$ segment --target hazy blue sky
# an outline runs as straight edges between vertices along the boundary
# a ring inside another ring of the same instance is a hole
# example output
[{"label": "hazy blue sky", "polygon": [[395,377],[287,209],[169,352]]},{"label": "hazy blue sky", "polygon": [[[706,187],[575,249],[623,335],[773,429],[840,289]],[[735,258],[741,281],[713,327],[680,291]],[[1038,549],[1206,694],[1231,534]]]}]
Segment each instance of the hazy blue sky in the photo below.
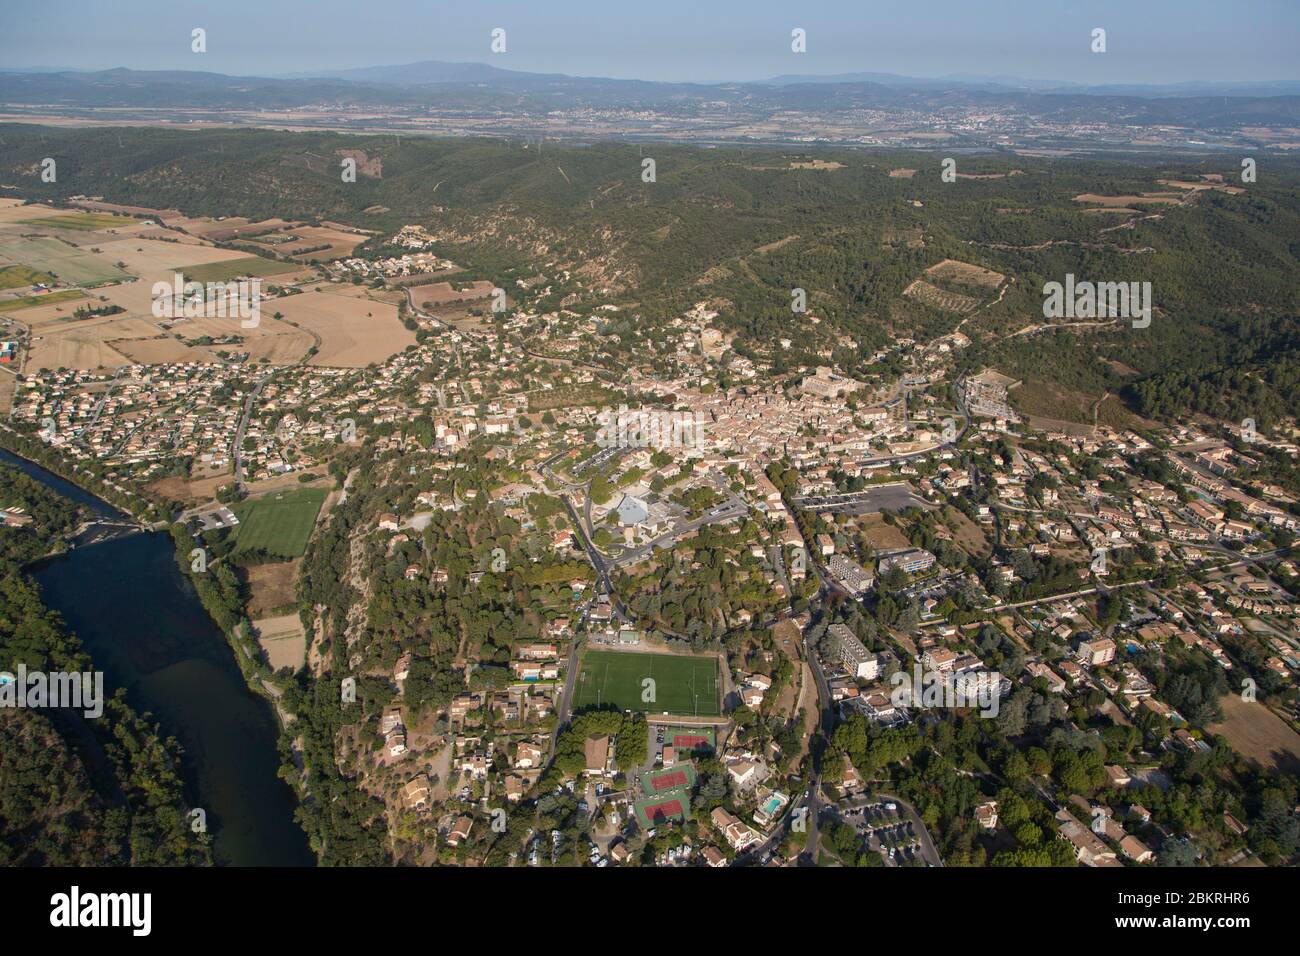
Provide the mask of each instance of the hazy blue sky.
[{"label": "hazy blue sky", "polygon": [[[756,79],[783,73],[889,72],[920,76],[966,73],[1094,83],[1300,79],[1296,47],[1300,34],[1300,0],[763,0],[363,0],[43,0],[6,4],[5,29],[0,34],[0,67],[61,66],[80,68],[193,69],[263,75],[319,69],[394,64],[423,60],[480,61],[519,70],[654,79],[710,81]],[[507,29],[508,53],[489,54],[489,31],[497,26]],[[190,31],[198,25],[208,32],[208,53],[190,53]],[[1088,51],[1093,27],[1107,29],[1108,51],[1104,56]],[[796,26],[808,31],[808,53],[790,52],[790,30]]]}]

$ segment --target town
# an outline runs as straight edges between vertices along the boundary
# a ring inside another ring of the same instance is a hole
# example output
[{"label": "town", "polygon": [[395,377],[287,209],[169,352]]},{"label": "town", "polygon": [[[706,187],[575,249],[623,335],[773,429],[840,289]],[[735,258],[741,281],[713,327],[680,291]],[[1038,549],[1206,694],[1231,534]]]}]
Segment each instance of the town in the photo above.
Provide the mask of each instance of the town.
[{"label": "town", "polygon": [[[1255,761],[1295,759],[1300,575],[1290,553],[1300,509],[1263,458],[1297,459],[1294,435],[1187,419],[1163,430],[1042,421],[1016,411],[1019,379],[964,360],[973,340],[958,328],[929,338],[901,337],[845,369],[828,348],[815,363],[776,368],[784,338],[765,356],[739,345],[719,302],[702,298],[661,324],[636,363],[619,362],[607,342],[629,316],[566,267],[487,277],[421,249],[447,240],[417,225],[352,237],[330,261],[250,259],[242,236],[273,228],[75,198],[67,211],[4,200],[3,220],[58,227],[63,216],[88,216],[93,235],[77,245],[90,267],[98,244],[135,256],[98,284],[52,280],[4,293],[11,426],[124,500],[147,527],[180,521],[200,554],[238,570],[232,606],[246,623],[239,646],[269,685],[304,671],[323,684],[353,672],[369,683],[346,735],[335,741],[356,787],[382,806],[387,854],[397,861],[539,866],[918,865],[1040,864],[1139,865],[1163,858],[1233,862],[1278,852],[1252,839],[1242,794],[1224,789],[1194,842],[1163,805],[1203,764],[1235,751]],[[162,264],[223,281],[276,268],[256,330],[233,317],[151,318],[141,291],[166,273]],[[1013,279],[961,260],[942,259],[903,293],[967,317],[1001,301]],[[63,301],[84,295],[104,315],[70,339]],[[911,759],[953,733],[949,713],[965,721],[941,764]],[[452,604],[490,619],[454,634]],[[339,580],[307,582],[328,547]],[[29,526],[31,517],[9,508],[4,523]],[[822,325],[814,307],[796,318],[806,328]],[[108,347],[136,360],[102,363]]]}]

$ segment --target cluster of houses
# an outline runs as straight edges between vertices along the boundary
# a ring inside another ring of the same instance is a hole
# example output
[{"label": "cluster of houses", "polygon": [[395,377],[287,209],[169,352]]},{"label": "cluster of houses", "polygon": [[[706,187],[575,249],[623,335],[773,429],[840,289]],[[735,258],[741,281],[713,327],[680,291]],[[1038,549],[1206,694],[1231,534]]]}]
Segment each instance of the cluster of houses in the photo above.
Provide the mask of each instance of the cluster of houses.
[{"label": "cluster of houses", "polygon": [[[1056,814],[1060,835],[1072,845],[1077,861],[1089,867],[1106,867],[1123,866],[1120,856],[1136,864],[1149,863],[1155,859],[1154,851],[1138,837],[1127,832],[1111,807],[1101,804],[1092,804],[1075,794],[1069,802],[1090,821],[1087,826],[1068,808],[1062,808]],[[1134,823],[1143,824],[1150,822],[1150,813],[1141,807],[1133,804],[1126,813]]]},{"label": "cluster of houses", "polygon": [[416,275],[441,272],[456,268],[455,263],[426,252],[415,252],[393,257],[372,260],[360,258],[350,258],[339,260],[331,265],[331,270],[338,274],[368,277],[398,278]]}]

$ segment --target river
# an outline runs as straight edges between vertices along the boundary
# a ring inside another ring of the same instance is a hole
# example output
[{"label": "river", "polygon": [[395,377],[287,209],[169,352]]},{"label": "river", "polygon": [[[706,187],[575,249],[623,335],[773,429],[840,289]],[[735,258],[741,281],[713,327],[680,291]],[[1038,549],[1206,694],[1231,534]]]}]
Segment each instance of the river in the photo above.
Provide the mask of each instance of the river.
[{"label": "river", "polygon": [[[270,704],[248,688],[222,633],[203,608],[192,586],[177,568],[170,534],[137,531],[75,548],[63,556],[41,562],[30,571],[43,590],[45,603],[60,613],[105,675],[107,693],[123,687],[136,710],[151,713],[165,735],[177,738],[184,750],[183,772],[190,801],[205,811],[217,863],[240,866],[310,866],[315,862],[304,833],[294,821],[295,795],[278,775],[278,723]],[[0,449],[0,462],[13,465],[61,495],[105,518],[120,520],[124,517],[102,500],[42,468]]]}]

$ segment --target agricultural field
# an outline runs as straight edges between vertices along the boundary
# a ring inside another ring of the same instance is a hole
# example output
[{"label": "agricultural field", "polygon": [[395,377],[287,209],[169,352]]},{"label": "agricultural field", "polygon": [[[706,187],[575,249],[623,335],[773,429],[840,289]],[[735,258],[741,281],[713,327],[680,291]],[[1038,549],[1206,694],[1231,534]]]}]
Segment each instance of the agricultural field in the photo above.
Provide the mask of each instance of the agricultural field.
[{"label": "agricultural field", "polygon": [[971,264],[951,259],[945,259],[925,271],[926,275],[936,280],[972,286],[988,290],[996,289],[1004,278],[1003,274]]},{"label": "agricultural field", "polygon": [[16,375],[0,372],[0,416],[8,416],[12,410],[13,399],[17,384]]},{"label": "agricultural field", "polygon": [[101,254],[115,262],[121,261],[128,271],[141,277],[146,288],[141,295],[141,303],[149,302],[149,285],[158,280],[173,282],[176,271],[185,272],[198,265],[223,263],[249,258],[248,254],[204,245],[190,237],[174,238],[176,234],[169,234],[166,241],[142,234],[137,236],[111,238],[94,244]]},{"label": "agricultural field", "polygon": [[15,225],[33,226],[90,232],[120,227],[124,228],[138,224],[138,220],[104,213],[61,213],[54,215],[28,219],[14,220]]},{"label": "agricultural field", "polygon": [[[127,364],[130,360],[117,346],[125,340],[154,338],[160,333],[158,329],[150,320],[121,314],[80,318],[73,313],[77,305],[97,306],[102,304],[93,299],[72,304],[55,298],[59,293],[40,297],[29,307],[14,316],[30,329],[30,341],[26,365],[27,370],[63,367],[89,369]],[[80,293],[73,290],[72,295],[80,297]]]},{"label": "agricultural field", "polygon": [[[83,368],[112,367],[129,363],[160,364],[191,361],[200,362],[220,362],[220,352],[247,351],[255,362],[263,358],[275,364],[290,364],[299,360],[314,343],[310,335],[264,314],[258,329],[240,329],[236,318],[202,318],[175,321],[164,334],[159,322],[138,312],[77,320],[72,314],[72,306],[49,304],[52,296],[43,296],[35,306],[14,315],[33,331],[26,368]],[[215,338],[234,332],[244,340],[241,344],[225,346],[187,346],[183,340],[209,336]],[[119,296],[111,294],[106,298],[121,304]],[[135,290],[139,283],[119,288]]]},{"label": "agricultural field", "polygon": [[6,226],[13,225],[21,221],[26,221],[59,215],[63,211],[39,204],[25,204],[22,200],[7,198],[0,198],[0,226]]},{"label": "agricultural field", "polygon": [[3,301],[0,301],[0,312],[12,312],[68,300],[84,298],[84,294],[77,290],[65,290],[38,296],[26,296]]},{"label": "agricultural field", "polygon": [[294,258],[301,262],[324,261],[350,256],[355,248],[366,240],[364,236],[336,229],[308,226],[292,229],[294,240],[277,245],[276,249],[278,253]]},{"label": "agricultural field", "polygon": [[942,289],[924,280],[918,279],[912,283],[904,290],[903,294],[933,308],[963,314],[967,314],[975,310],[980,304],[980,300],[974,297]]},{"label": "agricultural field", "polygon": [[304,488],[272,493],[238,503],[231,508],[240,520],[236,530],[236,554],[258,551],[288,559],[300,557],[304,552],[318,514],[327,494],[326,489]]},{"label": "agricultural field", "polygon": [[445,281],[409,287],[412,300],[418,308],[436,309],[451,303],[469,302],[489,299],[493,287],[490,282],[484,281],[474,282],[459,290],[453,287],[451,283]]},{"label": "agricultural field", "polygon": [[[575,690],[574,708],[608,703],[629,711],[708,716],[720,714],[718,659],[714,657],[592,650],[584,654]],[[642,696],[650,686],[642,683],[653,679],[653,701],[643,701]]]},{"label": "agricultural field", "polygon": [[29,286],[39,283],[49,283],[53,281],[52,276],[21,265],[0,267],[0,290]]},{"label": "agricultural field", "polygon": [[1104,207],[1122,207],[1143,204],[1171,204],[1179,202],[1181,197],[1177,194],[1164,192],[1149,192],[1139,195],[1131,195],[1108,196],[1087,193],[1078,195],[1073,198],[1075,202],[1098,205]]},{"label": "agricultural field", "polygon": [[267,322],[266,313],[280,312],[286,321],[319,338],[318,353],[309,361],[312,365],[333,367],[362,368],[372,363],[381,362],[416,342],[414,333],[407,329],[398,318],[397,308],[393,305],[363,297],[363,293],[352,294],[331,292],[307,292],[278,299],[263,307],[263,324]]},{"label": "agricultural field", "polygon": [[126,214],[133,217],[157,220],[162,223],[166,223],[185,218],[179,210],[171,209],[159,209],[148,207],[107,202],[96,200],[82,200],[71,203],[82,209],[100,212],[114,212]]},{"label": "agricultural field", "polygon": [[10,230],[0,231],[0,266],[20,265],[49,274],[65,284],[91,286],[130,279],[129,273],[117,267],[111,259],[51,237],[25,237],[16,235]]},{"label": "agricultural field", "polygon": [[247,256],[239,258],[196,265],[175,266],[173,271],[183,273],[187,281],[206,282],[223,282],[242,277],[269,277],[299,271],[300,267],[292,263],[286,263],[255,256]]},{"label": "agricultural field", "polygon": [[138,364],[207,363],[214,362],[215,356],[205,348],[190,347],[170,336],[164,334],[145,338],[126,338],[109,340],[108,344],[125,356],[132,362]]},{"label": "agricultural field", "polygon": [[215,242],[223,242],[264,236],[269,233],[274,233],[296,224],[278,218],[259,221],[252,221],[243,217],[229,217],[221,220],[207,219],[187,219],[176,224],[191,234]]}]

